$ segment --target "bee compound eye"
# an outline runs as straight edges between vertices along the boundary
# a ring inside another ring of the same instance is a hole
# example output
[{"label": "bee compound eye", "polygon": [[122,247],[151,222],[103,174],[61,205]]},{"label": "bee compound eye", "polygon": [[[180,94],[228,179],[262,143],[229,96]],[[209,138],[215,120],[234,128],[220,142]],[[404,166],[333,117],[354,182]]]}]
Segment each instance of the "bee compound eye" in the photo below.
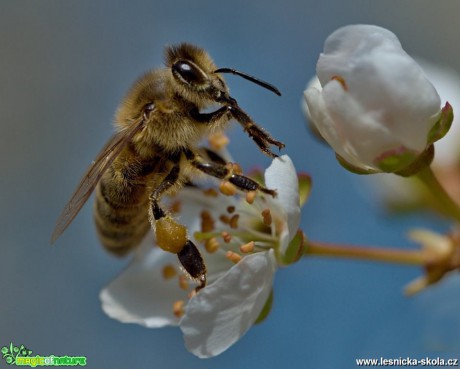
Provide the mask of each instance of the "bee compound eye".
[{"label": "bee compound eye", "polygon": [[203,82],[203,77],[199,70],[193,65],[186,61],[178,61],[173,64],[172,68],[174,72],[178,74],[184,81],[190,84],[198,84]]}]

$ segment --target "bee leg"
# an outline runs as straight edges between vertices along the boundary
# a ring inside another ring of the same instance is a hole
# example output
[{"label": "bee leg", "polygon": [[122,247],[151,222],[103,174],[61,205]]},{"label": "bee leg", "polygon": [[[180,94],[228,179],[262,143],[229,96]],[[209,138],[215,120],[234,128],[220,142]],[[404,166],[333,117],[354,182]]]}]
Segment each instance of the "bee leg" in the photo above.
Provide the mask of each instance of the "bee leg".
[{"label": "bee leg", "polygon": [[244,130],[267,156],[274,158],[279,156],[270,151],[269,145],[273,145],[278,147],[280,150],[286,146],[282,142],[278,141],[272,137],[262,128],[257,125],[236,103],[233,105],[229,105],[228,108],[232,116],[239,124],[243,126]]},{"label": "bee leg", "polygon": [[207,113],[200,113],[197,108],[193,108],[190,112],[190,116],[196,121],[200,123],[212,124],[217,123],[223,123],[228,122],[231,118],[231,114],[228,106],[226,105],[213,112]]},{"label": "bee leg", "polygon": [[150,215],[152,226],[155,231],[157,245],[164,250],[170,252],[177,254],[179,260],[185,270],[193,279],[197,280],[200,284],[195,290],[196,292],[206,286],[206,266],[202,257],[199,251],[192,241],[187,238],[187,231],[184,225],[177,223],[175,219],[165,213],[159,204],[159,200],[166,191],[176,184],[179,177],[180,167],[175,165],[161,183],[150,195]]},{"label": "bee leg", "polygon": [[254,191],[258,190],[274,197],[276,196],[276,190],[268,189],[255,181],[248,177],[234,172],[232,166],[214,162],[207,162],[203,160],[203,158],[189,150],[185,152],[187,158],[194,167],[206,174],[219,179],[227,180],[241,190],[246,191]]},{"label": "bee leg", "polygon": [[281,142],[270,136],[270,134],[256,124],[238,105],[235,99],[231,98],[227,101],[230,105],[226,105],[211,113],[200,113],[197,108],[191,110],[190,114],[192,118],[201,123],[214,124],[218,123],[223,124],[227,122],[232,118],[233,118],[239,123],[258,146],[267,156],[274,157],[279,156],[270,151],[269,146],[272,145],[277,146],[280,150],[286,146]]},{"label": "bee leg", "polygon": [[160,184],[151,194],[149,199],[151,206],[151,212],[155,221],[165,217],[165,213],[161,208],[158,203],[160,199],[163,194],[177,183],[179,177],[180,167],[177,165],[175,165],[168,174],[163,180]]},{"label": "bee leg", "polygon": [[202,257],[199,251],[195,245],[191,240],[187,239],[185,244],[181,251],[177,255],[180,262],[189,275],[200,283],[195,289],[195,292],[197,292],[206,286],[206,277],[207,273],[206,266]]},{"label": "bee leg", "polygon": [[225,166],[227,163],[227,162],[224,158],[214,151],[206,147],[200,147],[199,149],[201,154],[202,153],[212,162],[221,165]]}]

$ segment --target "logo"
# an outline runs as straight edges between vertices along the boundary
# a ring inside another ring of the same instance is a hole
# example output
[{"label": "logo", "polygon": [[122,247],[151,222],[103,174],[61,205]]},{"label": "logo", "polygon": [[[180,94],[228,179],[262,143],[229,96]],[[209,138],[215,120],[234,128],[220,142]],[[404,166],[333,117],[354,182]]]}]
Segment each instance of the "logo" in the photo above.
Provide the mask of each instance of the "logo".
[{"label": "logo", "polygon": [[86,356],[56,356],[55,355],[43,356],[37,355],[33,356],[31,350],[22,345],[18,347],[14,346],[12,342],[10,342],[9,346],[5,346],[1,348],[2,357],[9,365],[37,367],[38,366],[86,366]]}]

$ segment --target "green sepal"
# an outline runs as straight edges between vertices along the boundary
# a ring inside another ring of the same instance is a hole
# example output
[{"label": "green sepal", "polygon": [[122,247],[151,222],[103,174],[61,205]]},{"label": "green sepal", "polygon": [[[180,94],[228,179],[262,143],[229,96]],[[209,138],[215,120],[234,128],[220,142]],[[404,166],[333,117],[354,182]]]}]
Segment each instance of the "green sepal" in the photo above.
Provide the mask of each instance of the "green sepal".
[{"label": "green sepal", "polygon": [[273,303],[273,288],[270,292],[270,294],[267,299],[263,308],[258,317],[255,321],[254,324],[259,324],[265,320],[268,316],[271,311]]},{"label": "green sepal", "polygon": [[284,265],[288,265],[298,261],[301,257],[303,253],[303,232],[299,229],[296,234],[289,244],[286,250],[285,254],[282,259],[282,261]]},{"label": "green sepal", "polygon": [[452,124],[454,116],[453,109],[451,105],[447,101],[445,105],[442,109],[440,116],[438,120],[429,132],[427,138],[428,144],[431,144],[437,141],[446,135],[450,128]]},{"label": "green sepal", "polygon": [[424,169],[428,167],[432,163],[434,156],[434,152],[435,152],[433,143],[431,144],[411,163],[407,166],[399,170],[394,172],[394,174],[405,177],[409,177],[415,175]]},{"label": "green sepal", "polygon": [[305,173],[299,173],[298,176],[299,198],[299,202],[301,207],[304,205],[309,197],[311,191],[312,181],[311,176]]},{"label": "green sepal", "polygon": [[361,175],[366,175],[378,173],[379,171],[372,169],[367,169],[356,166],[352,164],[347,161],[342,157],[340,155],[336,154],[336,158],[340,165],[347,170],[353,173]]},{"label": "green sepal", "polygon": [[382,154],[380,157],[375,159],[375,163],[378,168],[383,172],[388,173],[393,173],[401,170],[407,167],[413,163],[417,159],[419,155],[408,149],[403,147],[390,150]]}]

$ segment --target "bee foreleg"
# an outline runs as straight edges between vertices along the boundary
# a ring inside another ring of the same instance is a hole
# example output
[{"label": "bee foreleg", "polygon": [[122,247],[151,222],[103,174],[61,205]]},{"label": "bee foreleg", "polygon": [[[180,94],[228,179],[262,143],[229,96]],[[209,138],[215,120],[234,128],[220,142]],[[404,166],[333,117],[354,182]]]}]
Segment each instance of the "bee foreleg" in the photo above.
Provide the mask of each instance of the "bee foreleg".
[{"label": "bee foreleg", "polygon": [[188,239],[186,227],[181,224],[177,223],[175,219],[165,213],[159,204],[160,197],[169,189],[176,184],[179,178],[180,167],[175,165],[161,183],[150,195],[150,219],[155,233],[157,245],[164,250],[170,252],[177,254],[180,262],[189,275],[201,284],[196,288],[196,292],[206,286],[206,267],[203,258],[193,242]]},{"label": "bee foreleg", "polygon": [[185,154],[191,165],[206,174],[216,178],[229,181],[239,189],[245,191],[254,191],[258,190],[274,197],[277,195],[275,190],[268,189],[250,178],[241,174],[235,172],[231,163],[225,165],[215,162],[205,162],[201,156],[197,155],[191,151],[187,151]]},{"label": "bee foreleg", "polygon": [[[201,113],[196,107],[190,111],[190,116],[196,121],[200,123],[212,124],[219,123],[223,123],[228,121],[231,119],[231,115],[230,111],[229,106],[224,106],[213,112],[207,113]],[[226,114],[227,115],[226,120],[225,118]]]},{"label": "bee foreleg", "polygon": [[233,118],[239,123],[258,146],[267,156],[274,157],[278,156],[270,151],[269,145],[273,145],[278,147],[280,150],[286,146],[282,142],[278,141],[269,135],[270,134],[260,127],[240,108],[236,105],[232,105],[228,107],[230,112]]}]

